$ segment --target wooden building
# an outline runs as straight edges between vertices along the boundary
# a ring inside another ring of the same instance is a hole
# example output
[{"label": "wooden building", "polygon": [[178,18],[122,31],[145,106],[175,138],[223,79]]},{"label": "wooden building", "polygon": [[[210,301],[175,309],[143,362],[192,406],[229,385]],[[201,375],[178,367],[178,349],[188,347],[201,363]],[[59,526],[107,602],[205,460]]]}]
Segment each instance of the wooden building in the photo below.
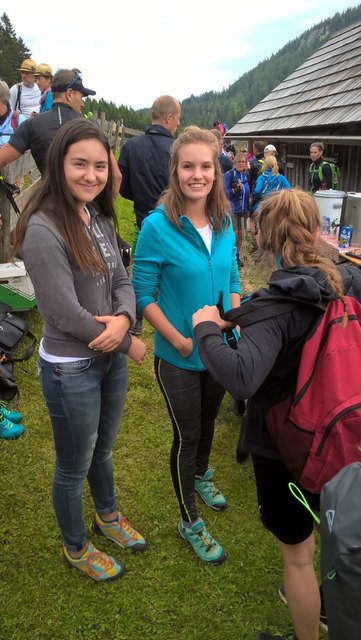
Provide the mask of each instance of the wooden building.
[{"label": "wooden building", "polygon": [[285,173],[291,184],[307,189],[308,185],[309,150],[310,142],[321,141],[325,143],[324,158],[338,162],[341,171],[340,188],[345,191],[354,191],[361,192],[361,22],[357,22],[335,34],[310,57],[236,124],[226,135],[232,138],[247,141],[251,151],[253,140],[261,140],[275,145],[286,168]]}]

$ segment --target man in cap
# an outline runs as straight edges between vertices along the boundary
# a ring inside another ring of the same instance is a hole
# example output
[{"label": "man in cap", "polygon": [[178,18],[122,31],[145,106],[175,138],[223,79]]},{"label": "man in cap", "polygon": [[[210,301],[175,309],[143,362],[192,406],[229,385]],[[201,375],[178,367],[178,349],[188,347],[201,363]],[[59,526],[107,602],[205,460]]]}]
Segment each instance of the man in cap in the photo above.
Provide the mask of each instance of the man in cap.
[{"label": "man in cap", "polygon": [[35,162],[42,175],[46,169],[46,153],[56,133],[60,126],[77,117],[82,117],[81,112],[84,97],[95,94],[96,92],[83,86],[80,76],[72,70],[61,69],[54,76],[52,81],[53,103],[52,109],[40,114],[35,118],[28,119],[16,129],[9,141],[0,151],[0,168],[5,165],[17,159],[29,149],[32,154]]},{"label": "man in cap", "polygon": [[35,73],[35,79],[38,86],[41,92],[40,105],[40,113],[47,111],[51,109],[53,102],[53,97],[51,89],[51,83],[53,75],[51,67],[47,63],[42,63],[37,65]]},{"label": "man in cap", "polygon": [[[77,117],[83,117],[81,113],[83,106],[83,98],[97,93],[83,86],[82,79],[76,71],[67,69],[61,69],[54,76],[51,84],[54,102],[51,109],[40,114],[35,118],[29,119],[22,123],[15,131],[8,142],[0,150],[0,168],[17,159],[29,149],[32,154],[35,162],[42,175],[46,168],[46,153],[58,129],[64,124]],[[119,192],[121,176],[115,157],[111,153],[111,158],[113,174],[113,194],[115,198]]]},{"label": "man in cap", "polygon": [[38,113],[40,109],[39,99],[41,95],[40,90],[35,81],[36,62],[31,59],[25,59],[18,70],[21,75],[21,82],[12,86],[10,90],[10,105],[12,110],[19,112],[28,118],[34,114]]}]

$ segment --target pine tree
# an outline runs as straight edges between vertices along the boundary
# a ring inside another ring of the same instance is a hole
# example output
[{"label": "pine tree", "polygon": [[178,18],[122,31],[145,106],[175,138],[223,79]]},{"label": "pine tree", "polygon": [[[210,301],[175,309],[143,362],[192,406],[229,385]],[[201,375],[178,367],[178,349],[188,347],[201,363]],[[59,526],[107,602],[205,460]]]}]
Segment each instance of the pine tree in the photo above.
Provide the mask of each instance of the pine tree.
[{"label": "pine tree", "polygon": [[20,80],[18,69],[21,65],[24,59],[31,57],[31,53],[25,44],[21,37],[17,37],[14,29],[7,14],[4,12],[0,19],[0,78],[6,81],[9,87],[16,83]]}]

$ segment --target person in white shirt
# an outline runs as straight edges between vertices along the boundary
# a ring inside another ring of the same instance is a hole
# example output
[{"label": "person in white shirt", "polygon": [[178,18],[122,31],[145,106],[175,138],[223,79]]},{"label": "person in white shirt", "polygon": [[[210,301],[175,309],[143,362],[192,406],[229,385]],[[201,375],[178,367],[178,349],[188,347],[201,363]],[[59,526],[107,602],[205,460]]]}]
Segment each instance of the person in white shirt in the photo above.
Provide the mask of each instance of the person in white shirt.
[{"label": "person in white shirt", "polygon": [[36,62],[31,59],[25,59],[18,70],[21,75],[21,82],[12,86],[10,90],[10,105],[12,110],[17,111],[22,114],[27,118],[38,113],[40,109],[40,102],[41,92],[35,81]]}]

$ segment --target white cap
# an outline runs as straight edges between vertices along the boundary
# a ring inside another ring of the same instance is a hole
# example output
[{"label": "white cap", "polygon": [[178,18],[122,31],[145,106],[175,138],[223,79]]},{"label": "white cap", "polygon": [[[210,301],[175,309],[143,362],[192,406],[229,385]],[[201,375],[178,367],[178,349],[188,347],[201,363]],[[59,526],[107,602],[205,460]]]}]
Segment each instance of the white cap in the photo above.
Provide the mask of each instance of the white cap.
[{"label": "white cap", "polygon": [[274,145],[270,144],[265,147],[264,151],[273,151],[277,153],[277,150]]}]

